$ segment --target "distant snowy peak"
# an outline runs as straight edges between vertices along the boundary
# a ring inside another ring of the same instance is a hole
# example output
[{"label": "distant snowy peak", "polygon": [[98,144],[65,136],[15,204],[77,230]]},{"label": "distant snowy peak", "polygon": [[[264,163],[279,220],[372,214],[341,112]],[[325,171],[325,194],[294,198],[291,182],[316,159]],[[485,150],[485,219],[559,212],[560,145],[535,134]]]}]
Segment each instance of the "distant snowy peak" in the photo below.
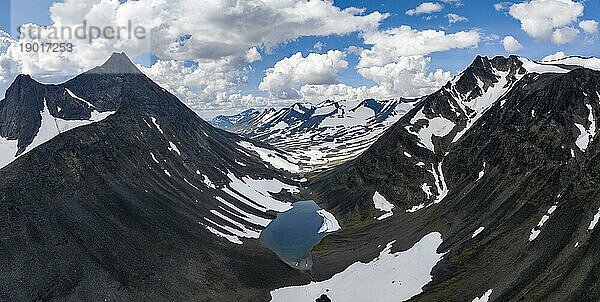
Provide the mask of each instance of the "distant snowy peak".
[{"label": "distant snowy peak", "polygon": [[525,58],[519,56],[519,60],[523,62],[523,66],[527,71],[529,73],[536,73],[540,74],[549,73],[565,73],[578,68],[585,68],[593,70],[600,71],[600,59],[593,57],[569,56],[562,58],[549,60],[535,61]]},{"label": "distant snowy peak", "polygon": [[[358,156],[380,137],[383,132],[396,122],[416,104],[416,100],[408,99],[398,99],[382,100],[369,99],[358,101],[336,101],[328,100],[317,104],[305,103],[297,103],[287,108],[277,109],[269,109],[231,116],[219,116],[210,123],[214,126],[243,135],[247,137],[268,143],[282,150],[286,155],[288,161],[298,166],[297,172],[304,172],[332,167]],[[232,126],[224,127],[224,120],[237,120]]]},{"label": "distant snowy peak", "polygon": [[600,71],[600,58],[590,57],[572,56],[568,56],[563,58],[550,60],[546,60],[538,62],[538,64],[549,65],[554,65],[569,70],[574,68],[581,67],[598,71]]},{"label": "distant snowy peak", "polygon": [[231,129],[233,127],[237,124],[251,116],[253,114],[259,112],[255,109],[248,109],[238,114],[229,116],[220,115],[211,120],[210,124],[217,128],[225,130]]}]

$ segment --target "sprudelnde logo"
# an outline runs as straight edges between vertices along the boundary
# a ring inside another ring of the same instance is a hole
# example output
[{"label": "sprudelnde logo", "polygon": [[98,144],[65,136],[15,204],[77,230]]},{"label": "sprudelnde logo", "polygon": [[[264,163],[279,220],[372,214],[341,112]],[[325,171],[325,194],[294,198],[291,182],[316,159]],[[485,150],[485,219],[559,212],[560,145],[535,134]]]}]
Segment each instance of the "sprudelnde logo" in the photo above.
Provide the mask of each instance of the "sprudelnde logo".
[{"label": "sprudelnde logo", "polygon": [[131,20],[127,22],[127,26],[102,26],[89,25],[85,19],[80,25],[74,26],[59,26],[55,25],[45,26],[40,26],[32,24],[23,25],[18,28],[20,45],[21,52],[51,52],[56,53],[73,52],[78,42],[85,42],[91,44],[98,40],[144,40],[147,36],[147,30],[142,26],[135,26]]}]

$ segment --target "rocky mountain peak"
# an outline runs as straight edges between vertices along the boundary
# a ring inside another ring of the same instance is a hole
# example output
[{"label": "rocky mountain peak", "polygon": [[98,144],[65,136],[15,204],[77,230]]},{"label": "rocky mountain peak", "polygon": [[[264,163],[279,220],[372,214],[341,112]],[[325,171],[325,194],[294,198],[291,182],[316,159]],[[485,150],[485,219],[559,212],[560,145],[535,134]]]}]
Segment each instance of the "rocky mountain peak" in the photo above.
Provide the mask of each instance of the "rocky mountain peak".
[{"label": "rocky mountain peak", "polygon": [[114,52],[110,57],[104,64],[95,68],[90,71],[90,73],[95,73],[118,74],[141,74],[141,72],[124,52],[120,53]]},{"label": "rocky mountain peak", "polygon": [[40,85],[40,83],[35,80],[29,75],[24,74],[20,74],[15,78],[14,82],[10,85],[8,89],[7,88],[6,96],[8,96],[12,94],[19,93],[18,91],[24,90],[24,89],[28,90]]}]

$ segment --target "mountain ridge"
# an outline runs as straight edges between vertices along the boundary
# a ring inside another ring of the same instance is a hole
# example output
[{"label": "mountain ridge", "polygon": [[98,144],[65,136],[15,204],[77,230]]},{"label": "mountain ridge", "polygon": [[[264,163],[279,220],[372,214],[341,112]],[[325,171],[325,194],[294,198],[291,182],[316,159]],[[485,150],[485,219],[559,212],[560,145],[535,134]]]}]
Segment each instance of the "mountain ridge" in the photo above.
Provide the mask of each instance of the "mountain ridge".
[{"label": "mountain ridge", "polygon": [[[68,82],[67,87],[96,106],[117,105],[116,112],[104,120],[64,132],[16,159],[12,164],[0,170],[0,211],[5,219],[0,220],[0,240],[7,249],[2,249],[0,300],[105,299],[123,300],[190,299],[237,301],[266,300],[273,285],[310,279],[282,262],[253,237],[263,222],[271,219],[294,199],[292,192],[297,184],[284,173],[268,167],[259,159],[238,146],[239,137],[211,127],[172,95],[141,74],[86,73]],[[252,275],[255,269],[262,269],[266,275]],[[24,279],[30,286],[19,286]],[[267,182],[268,188],[255,185]]]},{"label": "mountain ridge", "polygon": [[[403,117],[374,144],[358,158],[312,178],[308,185],[315,193],[315,199],[333,212],[345,228],[338,236],[345,236],[374,229],[391,229],[405,237],[419,238],[432,231],[441,231],[444,241],[438,250],[449,252],[432,271],[433,280],[412,301],[452,300],[463,301],[478,297],[491,288],[491,299],[501,301],[562,301],[566,300],[593,301],[599,287],[594,271],[599,266],[597,253],[593,247],[599,244],[591,223],[600,206],[593,179],[598,164],[597,155],[600,150],[594,136],[593,123],[600,109],[600,73],[589,69],[577,68],[554,74],[526,73],[505,92],[487,106],[459,139],[454,140],[463,129],[457,124],[442,132],[431,131],[432,144],[418,131],[431,126],[443,129],[443,123],[431,123],[434,119],[455,117],[457,111],[442,111],[456,101],[455,96],[433,98],[418,105]],[[375,208],[372,201],[377,193],[394,205],[393,215],[380,222],[373,218],[383,213]],[[343,248],[343,239],[322,242],[322,253]],[[315,268],[331,267],[337,264],[315,257]],[[580,149],[576,143],[581,136],[588,137],[588,146]],[[419,118],[414,118],[424,108],[435,108]],[[582,253],[586,255],[586,265],[574,259]],[[330,273],[315,271],[318,279]],[[343,265],[333,271],[341,272]]]}]

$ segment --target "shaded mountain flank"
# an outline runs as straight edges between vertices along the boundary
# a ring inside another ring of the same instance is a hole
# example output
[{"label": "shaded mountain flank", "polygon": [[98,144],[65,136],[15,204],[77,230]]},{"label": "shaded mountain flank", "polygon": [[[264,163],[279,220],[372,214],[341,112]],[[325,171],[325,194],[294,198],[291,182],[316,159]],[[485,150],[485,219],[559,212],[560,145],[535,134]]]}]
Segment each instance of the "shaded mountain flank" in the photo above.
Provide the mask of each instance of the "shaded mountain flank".
[{"label": "shaded mountain flank", "polygon": [[[40,119],[40,100],[45,98],[51,113],[57,115],[54,104],[62,104],[66,95],[57,91],[68,89],[95,107],[117,111],[104,120],[67,131],[22,156],[0,171],[0,301],[74,301],[183,300],[206,301],[246,301],[269,300],[269,289],[289,283],[310,280],[308,276],[287,266],[270,251],[260,245],[257,232],[280,211],[287,208],[297,185],[286,175],[266,166],[260,159],[238,145],[240,138],[211,127],[172,95],[140,73],[124,54],[115,54],[106,64],[58,86],[41,85],[26,77],[19,77],[0,106],[7,108],[18,107],[19,93],[29,102],[36,103],[30,117]],[[246,226],[238,239],[224,240],[226,228],[238,228],[240,224]],[[35,135],[34,131],[22,131],[19,140]]]},{"label": "shaded mountain flank", "polygon": [[[359,158],[313,178],[310,185],[316,199],[337,216],[344,228],[323,242],[315,254],[315,275],[325,279],[332,273],[328,270],[338,264],[328,260],[329,252],[344,249],[363,256],[365,261],[378,255],[368,248],[374,243],[381,244],[397,238],[402,251],[429,232],[440,231],[444,240],[438,251],[447,252],[432,272],[432,280],[412,301],[470,301],[490,290],[489,301],[596,301],[599,295],[600,239],[594,228],[600,214],[600,197],[598,188],[600,161],[600,146],[595,138],[595,122],[600,111],[600,72],[573,66],[566,68],[536,63],[518,57],[477,57],[470,67],[437,92],[422,99],[414,109],[403,117]],[[375,195],[380,195],[395,205],[392,216],[381,221],[373,219],[382,213],[372,206]],[[336,271],[341,271],[345,265],[339,265]]]}]

